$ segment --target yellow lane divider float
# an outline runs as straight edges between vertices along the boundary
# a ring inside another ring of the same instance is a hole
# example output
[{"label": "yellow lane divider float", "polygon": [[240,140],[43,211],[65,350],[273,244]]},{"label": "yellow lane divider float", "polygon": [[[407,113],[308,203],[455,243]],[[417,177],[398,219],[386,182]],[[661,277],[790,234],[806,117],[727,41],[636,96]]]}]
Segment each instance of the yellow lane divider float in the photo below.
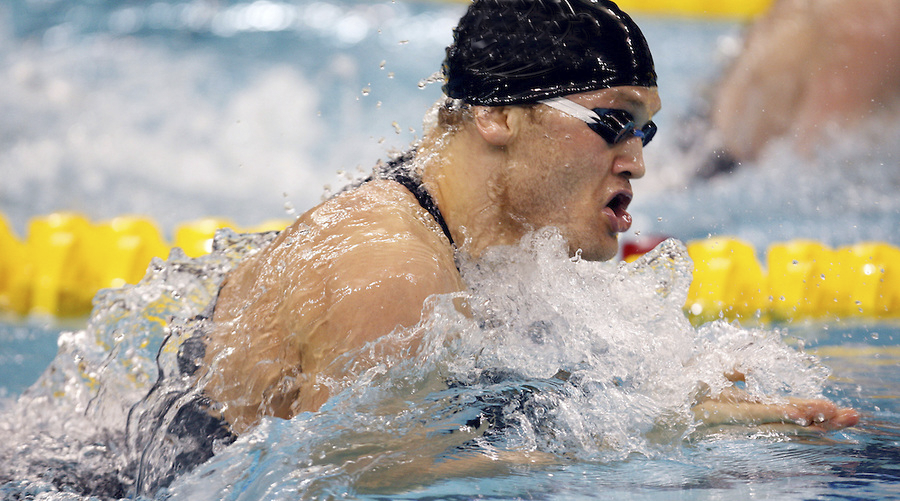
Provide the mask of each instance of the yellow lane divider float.
[{"label": "yellow lane divider float", "polygon": [[768,248],[765,271],[757,259],[755,251],[749,244],[733,238],[712,238],[688,243],[688,251],[694,262],[694,273],[685,308],[695,320],[702,321],[720,317],[783,321],[808,318],[832,319],[854,317],[877,318],[900,318],[900,249],[884,243],[869,242],[833,249],[814,241],[800,240],[773,244]]},{"label": "yellow lane divider float", "polygon": [[617,5],[630,14],[642,14],[666,16],[694,17],[699,18],[748,19],[758,16],[767,10],[774,0],[614,0]]},{"label": "yellow lane divider float", "polygon": [[[688,251],[694,262],[694,275],[684,310],[696,323],[721,318],[761,321],[781,321],[811,318],[900,318],[900,249],[884,243],[865,243],[834,249],[813,241],[800,240],[774,244],[767,249],[765,270],[752,246],[738,239],[721,237],[689,242]],[[282,229],[290,222],[284,220],[270,221],[252,228],[241,228],[227,220],[210,218],[185,223],[177,227],[171,244],[165,241],[154,222],[144,217],[126,216],[95,224],[78,214],[58,213],[31,219],[26,240],[19,240],[0,214],[0,310],[20,314],[46,314],[58,316],[77,316],[89,313],[93,296],[98,290],[140,281],[152,257],[166,258],[172,246],[182,248],[188,256],[195,257],[208,253],[211,240],[217,228],[229,227],[239,232],[252,232]]]},{"label": "yellow lane divider float", "polygon": [[[710,19],[732,19],[745,20],[753,18],[765,12],[775,0],[615,0],[616,4],[630,14],[637,15],[641,14],[659,16],[671,16]],[[471,0],[452,0],[458,3],[469,3]]]},{"label": "yellow lane divider float", "polygon": [[0,310],[22,315],[41,314],[65,317],[85,315],[90,312],[92,298],[98,290],[138,282],[144,275],[152,257],[167,258],[171,247],[180,247],[189,257],[197,257],[211,251],[211,241],[217,228],[229,227],[239,232],[253,232],[283,229],[289,221],[273,221],[251,228],[242,228],[225,219],[208,218],[185,223],[176,228],[173,242],[169,245],[153,221],[140,216],[123,216],[95,224],[78,214],[57,213],[35,218],[29,222],[27,238],[22,242],[14,235],[5,219],[0,214]]}]

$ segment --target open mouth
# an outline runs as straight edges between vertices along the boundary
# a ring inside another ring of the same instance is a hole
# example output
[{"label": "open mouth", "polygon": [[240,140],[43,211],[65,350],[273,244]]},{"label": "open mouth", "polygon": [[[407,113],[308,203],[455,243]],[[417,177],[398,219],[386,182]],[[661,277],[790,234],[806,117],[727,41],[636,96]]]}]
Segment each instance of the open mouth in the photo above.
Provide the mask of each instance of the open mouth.
[{"label": "open mouth", "polygon": [[615,195],[605,208],[604,212],[610,220],[611,228],[614,232],[621,233],[626,231],[631,228],[632,220],[631,216],[626,210],[632,199],[630,194],[622,192]]},{"label": "open mouth", "polygon": [[617,217],[621,217],[628,216],[626,210],[632,199],[630,195],[623,193],[618,193],[607,205],[607,207],[610,208]]}]

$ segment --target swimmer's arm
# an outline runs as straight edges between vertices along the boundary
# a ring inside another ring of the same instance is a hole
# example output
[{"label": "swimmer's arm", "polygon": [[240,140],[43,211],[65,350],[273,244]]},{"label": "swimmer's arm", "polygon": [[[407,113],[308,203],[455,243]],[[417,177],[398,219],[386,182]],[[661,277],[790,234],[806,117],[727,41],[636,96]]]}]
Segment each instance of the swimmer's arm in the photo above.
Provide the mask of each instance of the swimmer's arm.
[{"label": "swimmer's arm", "polygon": [[451,251],[418,239],[397,240],[392,242],[383,242],[374,245],[364,244],[342,256],[335,264],[336,272],[329,285],[330,307],[328,329],[356,346],[372,341],[399,328],[408,328],[417,324],[420,319],[426,299],[433,295],[457,292],[463,289],[462,280],[454,264]]},{"label": "swimmer's arm", "polygon": [[856,425],[859,420],[858,412],[849,408],[841,408],[826,399],[807,399],[789,398],[783,403],[762,403],[751,398],[743,391],[733,387],[723,392],[716,398],[704,400],[692,408],[695,418],[705,426],[709,427],[726,426],[742,426],[757,427],[791,433],[824,433]]},{"label": "swimmer's arm", "polygon": [[[358,352],[366,345],[398,329],[408,329],[419,323],[426,299],[433,295],[456,292],[462,290],[462,282],[456,267],[423,252],[421,244],[406,241],[405,245],[361,245],[336,261],[334,275],[330,277],[326,295],[329,306],[324,320],[307,334],[300,344],[303,370],[317,381],[330,380],[339,387],[380,363],[394,363],[405,351],[414,351],[420,340],[419,332],[408,331],[405,336],[380,342],[377,353]],[[294,406],[297,411],[316,410],[331,396],[331,391],[325,385],[315,384],[302,392]]]},{"label": "swimmer's arm", "polygon": [[[326,237],[331,250],[322,280],[324,314],[311,323],[307,317],[296,316],[298,323],[290,331],[301,333],[298,345],[302,356],[303,372],[312,375],[317,374],[333,380],[352,378],[369,366],[391,358],[415,345],[418,339],[413,332],[403,343],[393,345],[383,342],[377,359],[368,360],[366,356],[353,356],[354,351],[398,329],[407,329],[417,325],[423,313],[423,305],[430,296],[461,291],[465,287],[455,264],[453,249],[439,231],[424,223],[417,202],[404,188],[381,185],[373,185],[352,195],[343,206],[354,206],[351,217],[331,218]],[[322,386],[312,394],[300,395],[299,410],[316,410],[329,396]],[[373,193],[383,198],[397,197],[397,204],[367,204],[364,197]],[[350,372],[337,357],[349,353],[355,366]],[[304,304],[296,303],[287,308],[287,312],[304,310]],[[300,283],[305,278],[297,276],[294,283]],[[357,210],[361,206],[367,206],[368,210]]]}]

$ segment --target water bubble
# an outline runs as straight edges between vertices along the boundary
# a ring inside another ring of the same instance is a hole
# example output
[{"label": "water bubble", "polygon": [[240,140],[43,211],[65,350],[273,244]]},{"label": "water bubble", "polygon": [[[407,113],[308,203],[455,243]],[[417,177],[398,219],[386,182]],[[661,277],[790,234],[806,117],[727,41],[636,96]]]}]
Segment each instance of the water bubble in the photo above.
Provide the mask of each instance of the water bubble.
[{"label": "water bubble", "polygon": [[428,77],[422,80],[418,84],[418,88],[423,89],[429,85],[435,83],[442,82],[444,77],[441,72],[436,72]]},{"label": "water bubble", "polygon": [[287,215],[292,216],[296,216],[296,210],[292,202],[288,198],[288,193],[284,191],[283,196],[285,199],[283,206],[285,211]]},{"label": "water bubble", "polygon": [[569,259],[573,262],[579,262],[581,259],[583,251],[580,247],[579,249],[577,249],[574,255]]},{"label": "water bubble", "polygon": [[364,87],[361,91],[361,92],[363,96],[367,96],[370,95],[371,91],[371,88],[369,87]]}]

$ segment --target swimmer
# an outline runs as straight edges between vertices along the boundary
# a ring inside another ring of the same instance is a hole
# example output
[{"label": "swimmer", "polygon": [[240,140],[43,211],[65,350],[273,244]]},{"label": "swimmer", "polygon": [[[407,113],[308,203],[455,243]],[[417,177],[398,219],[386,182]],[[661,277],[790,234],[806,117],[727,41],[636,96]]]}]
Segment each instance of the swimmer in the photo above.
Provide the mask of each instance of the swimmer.
[{"label": "swimmer", "polygon": [[[631,181],[646,174],[642,151],[657,130],[652,120],[661,107],[652,57],[640,29],[625,13],[608,0],[475,0],[460,21],[443,65],[445,99],[438,107],[436,124],[413,151],[376,169],[371,179],[326,201],[302,215],[265,249],[241,262],[224,281],[217,299],[200,366],[203,391],[234,434],[247,433],[264,415],[288,419],[304,411],[317,411],[331,395],[322,378],[340,379],[354,376],[334,362],[339,356],[398,329],[416,326],[427,297],[466,289],[454,260],[458,252],[477,258],[492,246],[515,244],[529,231],[553,225],[567,239],[570,252],[590,260],[609,260],[617,254],[617,236],[632,226],[627,208],[633,196]],[[823,401],[800,401],[774,406],[729,398],[711,398],[698,404],[697,418],[708,423],[748,424],[789,423],[804,429],[809,422],[824,430],[854,425],[856,414]]]},{"label": "swimmer", "polygon": [[780,0],[749,29],[743,49],[719,85],[711,107],[711,119],[725,151],[736,162],[754,161],[769,143],[778,138],[788,138],[802,154],[810,154],[836,134],[842,134],[878,117],[893,116],[900,108],[900,12],[895,0],[860,0],[850,3],[838,0]]}]

